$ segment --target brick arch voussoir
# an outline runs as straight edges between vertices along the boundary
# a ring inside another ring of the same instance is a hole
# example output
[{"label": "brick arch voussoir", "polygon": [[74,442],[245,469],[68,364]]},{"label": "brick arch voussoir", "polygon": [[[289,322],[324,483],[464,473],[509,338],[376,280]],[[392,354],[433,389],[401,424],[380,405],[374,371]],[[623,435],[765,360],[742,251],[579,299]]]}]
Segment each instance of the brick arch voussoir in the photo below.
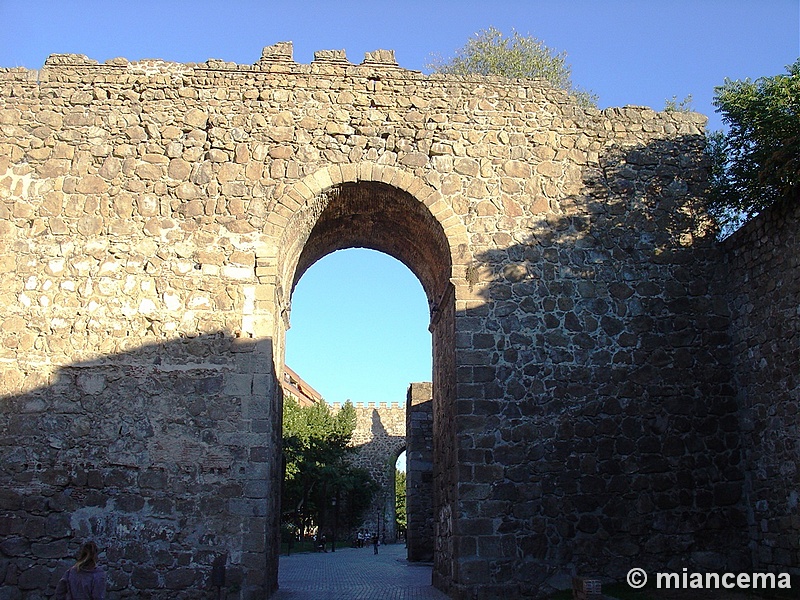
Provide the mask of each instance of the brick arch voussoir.
[{"label": "brick arch voussoir", "polygon": [[[287,232],[293,217],[299,208],[307,205],[324,192],[338,185],[346,183],[371,182],[383,183],[407,193],[427,207],[433,216],[441,225],[449,246],[452,267],[465,266],[471,263],[466,227],[439,191],[415,175],[395,166],[366,162],[326,166],[302,178],[291,187],[279,201],[275,210],[267,217],[267,222],[273,231],[283,230]],[[273,260],[277,260],[279,250],[286,241],[285,232],[275,247]],[[285,282],[287,272],[276,272]],[[287,301],[290,290],[282,289]],[[280,269],[287,269],[288,265],[275,265]]]}]

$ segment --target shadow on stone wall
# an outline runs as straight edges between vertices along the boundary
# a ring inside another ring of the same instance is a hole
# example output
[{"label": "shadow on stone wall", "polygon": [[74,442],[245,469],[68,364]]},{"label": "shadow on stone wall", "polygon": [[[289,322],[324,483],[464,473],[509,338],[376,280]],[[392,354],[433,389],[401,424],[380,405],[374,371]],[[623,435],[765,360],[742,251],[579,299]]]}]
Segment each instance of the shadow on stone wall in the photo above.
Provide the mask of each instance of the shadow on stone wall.
[{"label": "shadow on stone wall", "polygon": [[473,518],[493,517],[491,532],[482,527],[474,542],[464,542],[480,556],[461,565],[461,586],[482,579],[498,586],[513,580],[522,595],[538,595],[549,586],[568,586],[571,574],[621,578],[632,566],[662,570],[735,570],[749,567],[740,432],[729,364],[728,308],[709,286],[720,257],[700,202],[705,184],[700,138],[694,136],[606,154],[597,170],[586,169],[582,193],[550,204],[556,214],[533,218],[522,242],[477,254],[472,276],[473,292],[486,303],[456,316],[461,341],[458,351],[459,464],[473,474],[472,485],[461,486],[461,509]]},{"label": "shadow on stone wall", "polygon": [[407,443],[406,456],[406,506],[407,528],[406,540],[408,560],[414,562],[432,562],[434,557],[434,537],[435,521],[433,505],[433,415],[432,382],[411,383],[407,391],[406,418]]},{"label": "shadow on stone wall", "polygon": [[[405,410],[398,405],[385,404],[377,408],[357,406],[358,422],[354,444],[354,453],[350,459],[355,466],[366,469],[379,486],[369,509],[364,513],[361,525],[357,529],[367,530],[371,534],[379,533],[383,543],[395,543],[397,536],[395,522],[395,471],[397,458],[406,446],[405,423]],[[368,427],[368,432],[362,431]]]},{"label": "shadow on stone wall", "polygon": [[[457,471],[458,503],[453,516],[454,595],[480,589],[486,598],[496,589],[534,597],[567,581],[572,573],[621,578],[633,565],[652,570],[746,570],[749,564],[741,437],[730,364],[728,304],[709,287],[720,256],[700,209],[705,171],[699,157],[700,138],[686,138],[605,154],[597,169],[586,169],[580,194],[552,202],[553,216],[531,218],[528,232],[515,232],[504,248],[479,252],[468,277],[481,304],[456,314],[456,403]],[[269,458],[277,455],[280,433],[270,341],[257,345],[218,334],[152,345],[60,369],[49,385],[3,398],[0,477],[0,579],[6,599],[45,597],[81,540],[93,536],[104,549],[113,591],[132,590],[151,597],[196,598],[208,595],[212,565],[223,553],[228,555],[226,587],[247,597],[270,593],[277,569],[277,471]],[[3,380],[12,386],[21,374],[8,370]]]},{"label": "shadow on stone wall", "polygon": [[755,563],[760,569],[791,572],[800,577],[800,448],[799,440],[800,387],[797,368],[800,363],[800,229],[800,203],[798,198],[792,198],[775,204],[724,241],[727,268],[720,270],[718,285],[731,300],[732,361],[741,414],[751,515],[751,532]]},{"label": "shadow on stone wall", "polygon": [[[78,547],[85,539],[94,539],[102,550],[102,563],[108,568],[110,593],[143,597],[197,598],[209,595],[213,561],[227,561],[226,589],[264,596],[275,583],[277,564],[270,566],[270,557],[278,551],[267,540],[276,532],[276,470],[270,462],[280,435],[270,341],[239,340],[219,333],[143,346],[132,351],[58,368],[47,385],[0,399],[1,460],[0,465],[0,581],[4,599],[49,597]],[[26,373],[6,371],[5,381],[18,380]],[[35,376],[36,364],[25,367]]]}]

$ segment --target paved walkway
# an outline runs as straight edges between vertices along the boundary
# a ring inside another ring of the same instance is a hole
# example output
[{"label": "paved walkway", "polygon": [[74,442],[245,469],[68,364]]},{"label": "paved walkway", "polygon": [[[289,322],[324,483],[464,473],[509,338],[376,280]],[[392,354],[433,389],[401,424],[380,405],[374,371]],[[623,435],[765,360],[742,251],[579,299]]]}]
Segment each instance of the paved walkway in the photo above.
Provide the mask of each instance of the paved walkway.
[{"label": "paved walkway", "polygon": [[281,556],[279,568],[279,591],[272,596],[273,600],[447,600],[447,596],[431,586],[431,567],[406,562],[406,547],[402,544],[380,546],[379,554],[375,556],[371,546],[361,549],[337,549],[335,553],[312,553]]}]

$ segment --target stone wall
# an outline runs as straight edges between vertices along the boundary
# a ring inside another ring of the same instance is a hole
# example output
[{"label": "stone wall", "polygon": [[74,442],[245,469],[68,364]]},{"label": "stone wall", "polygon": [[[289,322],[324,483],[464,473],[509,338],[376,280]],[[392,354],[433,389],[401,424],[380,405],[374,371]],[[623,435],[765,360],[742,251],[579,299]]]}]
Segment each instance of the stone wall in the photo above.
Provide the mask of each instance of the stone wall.
[{"label": "stone wall", "polygon": [[433,510],[433,430],[432,384],[428,383],[412,383],[408,388],[406,410],[406,478],[407,545],[409,561],[432,561],[434,556],[434,534],[435,520]]},{"label": "stone wall", "polygon": [[725,241],[726,263],[721,272],[721,285],[728,298],[732,315],[730,328],[731,350],[725,357],[735,373],[747,469],[747,507],[753,545],[753,564],[759,569],[800,574],[800,512],[798,505],[800,489],[800,429],[797,424],[800,407],[800,388],[798,368],[800,364],[800,240],[798,236],[800,205],[795,201],[773,206]]},{"label": "stone wall", "polygon": [[228,598],[265,597],[277,582],[280,391],[277,386],[295,282],[314,261],[341,247],[369,247],[399,258],[418,276],[429,301],[433,342],[433,505],[436,522],[434,582],[454,598],[537,597],[576,573],[622,577],[633,564],[652,570],[737,567],[748,545],[743,454],[729,354],[729,308],[709,286],[720,257],[700,204],[706,173],[701,154],[704,117],[688,113],[657,113],[645,108],[583,109],[565,94],[536,81],[428,76],[398,68],[390,52],[370,53],[361,65],[351,65],[341,52],[321,52],[310,66],[293,63],[289,43],[266,48],[256,65],[114,60],[102,65],[79,55],[54,55],[40,71],[0,69],[0,273],[3,461],[0,467],[0,576],[6,598],[45,597],[79,540],[91,535],[106,549],[113,594],[187,599],[207,595],[212,563],[225,558]]},{"label": "stone wall", "polygon": [[[395,472],[397,459],[406,447],[406,411],[404,406],[398,403],[383,403],[354,404],[357,420],[351,443],[355,450],[349,459],[355,466],[367,470],[379,487],[371,507],[366,511],[360,529],[365,529],[371,534],[379,534],[382,543],[394,543],[397,537],[395,515]],[[332,404],[332,409],[337,412],[342,405]]]},{"label": "stone wall", "polygon": [[[2,537],[4,598],[39,597],[33,590],[51,591],[83,538],[97,539],[113,572],[111,590],[121,597],[136,589],[143,595],[153,590],[203,590],[207,584],[205,569],[216,559],[228,564],[227,582],[233,589],[243,586],[245,570],[249,586],[264,586],[270,571],[266,512],[275,492],[270,486],[277,466],[267,453],[274,443],[267,434],[273,382],[269,355],[241,354],[222,336],[199,335],[194,338],[141,346],[134,350],[53,369],[40,355],[19,362],[17,367],[47,378],[47,383],[4,398],[2,421],[3,445]],[[54,343],[60,341],[57,333],[49,333]]]},{"label": "stone wall", "polygon": [[[670,136],[619,148],[605,145],[597,167],[588,162],[581,170],[582,184],[558,198],[561,211],[532,217],[525,227],[512,228],[508,245],[474,252],[478,262],[473,292],[486,300],[456,316],[459,510],[474,517],[456,525],[457,597],[481,580],[486,594],[535,595],[547,587],[564,584],[570,569],[620,578],[633,562],[651,571],[685,567],[735,570],[744,564],[747,543],[742,498],[744,476],[730,372],[716,358],[726,351],[727,311],[709,286],[716,253],[712,236],[704,233],[702,214],[694,202],[702,190],[704,175],[699,158],[701,140],[691,136]],[[638,122],[647,133],[662,127],[643,113],[624,111],[626,127]]]}]

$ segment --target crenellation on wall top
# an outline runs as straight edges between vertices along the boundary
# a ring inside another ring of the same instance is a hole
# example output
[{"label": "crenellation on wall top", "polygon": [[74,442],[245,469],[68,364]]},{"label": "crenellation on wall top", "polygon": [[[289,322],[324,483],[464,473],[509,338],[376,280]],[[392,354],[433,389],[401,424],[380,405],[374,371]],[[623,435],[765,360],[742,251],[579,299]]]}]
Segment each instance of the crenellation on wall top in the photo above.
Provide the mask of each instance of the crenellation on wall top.
[{"label": "crenellation on wall top", "polygon": [[82,66],[87,65],[99,65],[98,61],[82,54],[66,53],[55,53],[49,55],[45,61],[44,66],[46,67],[61,66],[71,66],[78,65]]},{"label": "crenellation on wall top", "polygon": [[[145,59],[132,61],[119,57],[100,62],[82,54],[51,54],[46,60],[42,70],[42,81],[81,82],[86,78],[94,80],[99,73],[105,76],[179,74],[189,78],[206,78],[211,72],[215,78],[234,77],[257,77],[266,75],[325,76],[344,76],[358,78],[375,76],[379,79],[410,79],[430,82],[435,85],[444,82],[456,85],[483,85],[494,88],[512,85],[523,87],[517,95],[521,98],[531,97],[524,89],[546,89],[553,93],[562,94],[544,81],[535,79],[508,79],[503,77],[474,75],[466,76],[427,74],[399,66],[394,50],[379,49],[365,54],[364,60],[358,65],[348,61],[345,50],[322,50],[315,52],[314,59],[310,64],[296,63],[293,56],[293,46],[291,42],[280,42],[263,48],[261,57],[253,64],[241,64],[216,58],[210,58],[203,62],[180,63],[159,59]],[[128,83],[127,79],[119,81],[109,79],[108,83]],[[200,83],[187,81],[187,85],[196,85]]]},{"label": "crenellation on wall top", "polygon": [[[406,411],[405,403],[391,401],[393,402],[379,402],[357,403],[353,403],[354,408],[358,410],[399,411]],[[342,409],[345,403],[337,402],[332,403],[327,404],[333,412],[337,412]]]},{"label": "crenellation on wall top", "polygon": [[[175,85],[175,79],[182,79],[181,85],[185,87],[231,86],[244,85],[257,88],[266,85],[294,86],[307,84],[309,75],[314,78],[343,77],[357,80],[367,80],[369,85],[385,87],[387,82],[412,82],[422,87],[416,94],[423,97],[429,87],[454,86],[467,90],[471,97],[469,109],[482,116],[484,111],[497,112],[496,99],[503,99],[506,111],[513,105],[512,112],[518,114],[517,102],[532,102],[546,112],[556,112],[566,119],[562,124],[569,129],[576,122],[594,121],[599,129],[605,129],[614,137],[624,136],[637,127],[646,132],[664,132],[677,135],[702,134],[708,119],[704,115],[679,111],[661,112],[642,106],[611,107],[602,110],[580,107],[563,92],[538,79],[509,79],[496,76],[424,74],[398,66],[393,49],[367,52],[362,64],[352,64],[347,58],[345,50],[319,50],[310,65],[294,62],[292,42],[281,42],[263,48],[261,58],[255,64],[243,64],[212,58],[200,63],[178,63],[157,59],[129,60],[119,57],[100,62],[82,54],[51,54],[40,71],[21,69],[0,69],[0,81],[50,83],[58,86],[67,83],[105,86],[118,85],[129,86],[136,82],[160,86]],[[378,92],[378,87],[370,87],[371,92]]]},{"label": "crenellation on wall top", "polygon": [[346,56],[346,51],[343,49],[339,50],[321,50],[315,52],[313,62],[317,63],[318,62],[347,66],[351,65]]},{"label": "crenellation on wall top", "polygon": [[395,58],[395,54],[394,50],[388,50],[380,49],[375,51],[366,53],[362,65],[382,65],[399,66]]},{"label": "crenellation on wall top", "polygon": [[263,48],[261,58],[259,62],[271,62],[278,61],[293,62],[293,42],[289,41],[283,41]]},{"label": "crenellation on wall top", "polygon": [[320,50],[315,52],[311,65],[296,63],[293,56],[293,42],[287,41],[274,44],[263,48],[261,58],[252,65],[212,58],[200,63],[180,63],[157,59],[145,59],[133,61],[120,57],[110,59],[102,63],[83,54],[65,53],[55,53],[48,56],[44,64],[45,70],[90,70],[94,72],[98,70],[143,72],[151,74],[198,71],[269,72],[295,72],[299,74],[318,73],[320,67],[336,66],[362,70],[366,67],[370,69],[388,68],[409,73],[420,73],[402,68],[397,63],[394,50],[381,49],[366,53],[364,59],[360,65],[353,64],[347,59],[345,50]]}]

